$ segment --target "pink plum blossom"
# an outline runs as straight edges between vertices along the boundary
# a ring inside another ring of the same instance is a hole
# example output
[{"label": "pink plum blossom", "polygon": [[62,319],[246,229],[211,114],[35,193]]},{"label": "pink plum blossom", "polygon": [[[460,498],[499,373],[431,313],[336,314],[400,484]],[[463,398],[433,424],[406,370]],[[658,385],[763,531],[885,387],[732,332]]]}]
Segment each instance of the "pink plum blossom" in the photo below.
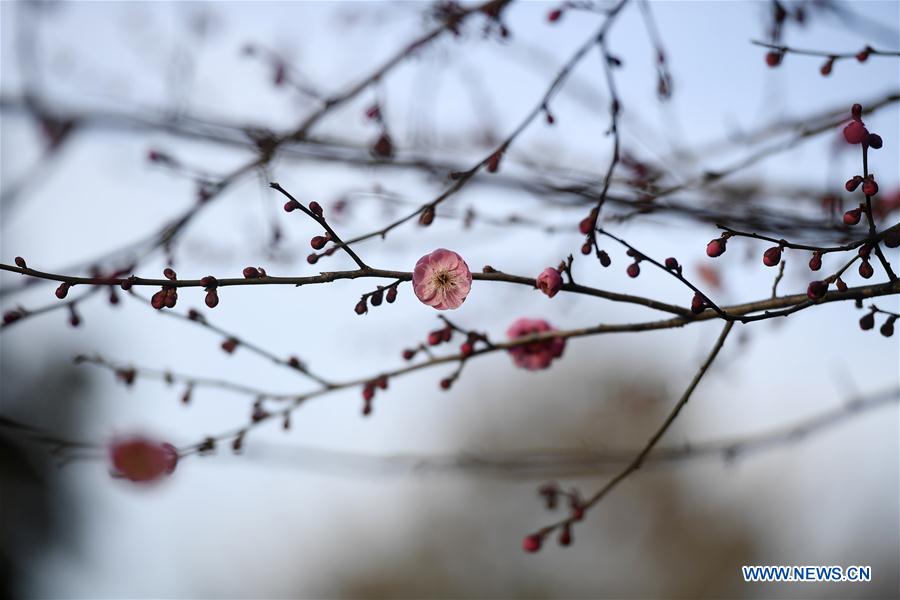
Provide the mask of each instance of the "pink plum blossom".
[{"label": "pink plum blossom", "polygon": [[137,436],[115,441],[110,445],[110,459],[115,474],[135,482],[150,482],[173,472],[178,460],[178,453],[175,447],[167,443],[162,443]]},{"label": "pink plum blossom", "polygon": [[563,281],[558,270],[549,266],[536,278],[536,287],[539,289],[550,298],[556,295],[562,287]]},{"label": "pink plum blossom", "polygon": [[446,249],[440,248],[420,258],[416,264],[412,277],[414,292],[420,301],[439,310],[456,309],[464,302],[470,290],[472,281],[472,275],[466,263],[459,254]]},{"label": "pink plum blossom", "polygon": [[[554,359],[561,356],[565,347],[565,338],[553,338],[545,340],[527,343],[522,345],[509,348],[509,352],[517,366],[529,370],[538,370],[547,368]],[[520,318],[511,325],[507,331],[507,335],[510,340],[514,340],[523,337],[557,330],[543,319],[536,319]]]}]

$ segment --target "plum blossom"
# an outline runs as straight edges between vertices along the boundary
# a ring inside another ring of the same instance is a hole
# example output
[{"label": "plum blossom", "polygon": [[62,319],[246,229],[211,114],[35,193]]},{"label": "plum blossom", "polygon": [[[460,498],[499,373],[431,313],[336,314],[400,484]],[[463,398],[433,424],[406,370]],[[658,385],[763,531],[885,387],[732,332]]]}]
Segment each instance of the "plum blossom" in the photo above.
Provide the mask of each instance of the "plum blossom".
[{"label": "plum blossom", "polygon": [[150,482],[172,473],[177,465],[178,453],[175,447],[167,443],[162,443],[138,436],[114,441],[110,446],[110,457],[114,474],[135,482]]},{"label": "plum blossom", "polygon": [[[552,338],[509,348],[509,352],[517,366],[529,370],[538,370],[547,368],[554,359],[561,356],[565,347],[565,338]],[[531,335],[557,330],[543,319],[536,319],[520,318],[511,325],[507,331],[508,339],[513,340]]]},{"label": "plum blossom", "polygon": [[464,302],[470,290],[472,281],[472,275],[466,263],[459,254],[446,249],[440,248],[420,258],[416,264],[412,279],[415,294],[420,301],[439,310],[456,309]]},{"label": "plum blossom", "polygon": [[560,290],[562,288],[563,282],[559,272],[556,268],[548,267],[536,278],[536,287],[539,289],[550,298],[556,295]]}]

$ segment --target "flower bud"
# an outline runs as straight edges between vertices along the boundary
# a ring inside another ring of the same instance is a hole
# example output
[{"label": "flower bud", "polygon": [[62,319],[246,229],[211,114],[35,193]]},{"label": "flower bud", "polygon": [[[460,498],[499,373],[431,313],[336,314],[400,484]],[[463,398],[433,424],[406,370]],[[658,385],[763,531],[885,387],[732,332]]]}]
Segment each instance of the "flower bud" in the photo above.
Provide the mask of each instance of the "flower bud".
[{"label": "flower bud", "polygon": [[243,269],[243,277],[246,279],[252,279],[259,278],[261,274],[256,267],[248,266]]},{"label": "flower bud", "polygon": [[871,278],[874,274],[874,270],[870,262],[866,259],[864,259],[859,266],[858,271],[860,276],[866,279]]},{"label": "flower bud", "polygon": [[360,300],[355,307],[355,311],[357,315],[361,315],[366,313],[368,309],[367,304],[365,300]]},{"label": "flower bud", "polygon": [[870,133],[867,138],[866,142],[868,146],[874,149],[881,149],[883,144],[883,140],[878,134]]},{"label": "flower bud", "polygon": [[[611,263],[611,260],[608,254],[605,250],[601,250],[598,252],[598,256],[601,266],[605,267],[609,267]],[[590,251],[590,248],[587,250]]]},{"label": "flower bud", "polygon": [[552,267],[548,267],[542,271],[536,279],[536,287],[542,292],[550,298],[554,297],[560,290],[563,285],[563,281],[558,270]]},{"label": "flower bud", "polygon": [[823,280],[811,282],[808,287],[807,294],[808,298],[813,301],[818,301],[824,296],[828,289],[828,283]]},{"label": "flower bud", "polygon": [[571,545],[572,539],[571,531],[571,527],[569,524],[565,524],[562,529],[559,536],[559,541],[560,545],[565,546]]},{"label": "flower bud", "polygon": [[466,357],[471,355],[474,351],[473,344],[467,341],[460,345],[460,353]]},{"label": "flower bud", "polygon": [[327,243],[327,239],[323,236],[315,236],[310,240],[310,244],[313,249],[317,250],[321,250]]},{"label": "flower bud", "polygon": [[586,242],[582,245],[581,250],[582,255],[587,255],[591,254],[592,246],[591,242]]},{"label": "flower bud", "polygon": [[850,226],[855,225],[859,223],[861,219],[862,210],[859,208],[846,211],[843,216],[843,220],[844,224]]},{"label": "flower bud", "polygon": [[867,138],[869,133],[861,121],[855,120],[846,125],[843,130],[843,134],[847,142],[851,144],[858,144],[864,142]]},{"label": "flower bud", "polygon": [[228,338],[222,342],[221,347],[226,353],[231,354],[235,351],[239,344],[239,340],[233,338]]},{"label": "flower bud", "polygon": [[385,299],[388,303],[392,303],[396,300],[397,296],[397,291],[396,287],[391,287],[387,290]]},{"label": "flower bud", "polygon": [[891,337],[894,332],[894,323],[897,317],[891,316],[887,320],[880,328],[880,332],[883,336],[887,337]]},{"label": "flower bud", "polygon": [[845,187],[846,191],[851,192],[855,191],[859,185],[863,182],[863,177],[857,175],[850,179],[845,182]]},{"label": "flower bud", "polygon": [[427,226],[431,225],[434,219],[435,215],[435,209],[431,206],[427,206],[421,213],[419,219],[419,224],[422,226]]},{"label": "flower bud", "polygon": [[313,253],[312,253],[307,256],[307,260],[308,264],[316,264],[319,258],[317,254]]},{"label": "flower bud", "polygon": [[840,292],[844,292],[847,291],[848,287],[846,283],[847,282],[844,282],[842,278],[838,277],[836,281],[836,286]]},{"label": "flower bud", "polygon": [[309,204],[309,210],[315,215],[319,217],[323,217],[323,209],[319,203],[315,201],[311,201]]},{"label": "flower bud", "polygon": [[446,390],[450,389],[454,380],[451,378],[445,378],[440,381],[439,385],[441,389]]},{"label": "flower bud", "polygon": [[523,550],[528,553],[535,553],[540,550],[542,542],[542,536],[538,534],[532,534],[527,536],[523,539],[522,546]]},{"label": "flower bud", "polygon": [[773,51],[768,52],[765,57],[766,63],[768,66],[773,68],[779,65],[782,61],[783,57],[783,52]]},{"label": "flower bud", "polygon": [[550,11],[547,15],[547,21],[553,23],[559,21],[563,13],[562,9],[555,9]]},{"label": "flower bud", "polygon": [[20,256],[16,256],[14,260],[15,264],[19,267],[23,269],[27,268],[27,266],[25,260],[21,257]]},{"label": "flower bud", "polygon": [[67,296],[70,285],[69,283],[63,282],[58,287],[55,292],[56,297],[59,299],[63,299]]},{"label": "flower bud", "polygon": [[677,260],[673,257],[666,258],[665,265],[666,268],[671,270],[675,270],[678,268],[679,264]]},{"label": "flower bud", "polygon": [[874,326],[875,321],[874,318],[874,313],[870,312],[863,316],[859,321],[859,325],[862,330],[871,330]]},{"label": "flower bud", "polygon": [[299,209],[301,205],[298,201],[292,199],[285,202],[283,207],[285,212],[291,212],[294,210]]},{"label": "flower bud", "polygon": [[854,120],[861,120],[862,110],[862,106],[858,103],[854,103],[851,108],[851,114]]},{"label": "flower bud", "polygon": [[415,350],[409,349],[404,349],[402,353],[402,358],[407,361],[412,359],[415,355]]},{"label": "flower bud", "polygon": [[831,74],[833,66],[835,59],[834,57],[830,57],[820,68],[820,72],[822,76],[827,76]]},{"label": "flower bud", "polygon": [[212,288],[207,291],[205,299],[205,304],[210,308],[214,308],[219,304],[219,300],[216,288]]},{"label": "flower bud", "polygon": [[640,273],[640,268],[638,263],[634,262],[627,267],[626,272],[629,277],[634,278],[638,277]]},{"label": "flower bud", "polygon": [[764,252],[763,258],[763,262],[766,266],[771,267],[776,266],[780,262],[782,253],[782,249],[779,245],[768,249]]},{"label": "flower bud", "polygon": [[813,254],[813,255],[809,262],[809,268],[813,271],[817,271],[821,268],[822,264],[821,255],[817,252]]},{"label": "flower bud", "polygon": [[878,186],[873,177],[869,176],[862,185],[862,189],[863,193],[867,196],[875,196],[878,192]]},{"label": "flower bud", "polygon": [[709,257],[717,257],[722,255],[726,250],[726,245],[727,241],[726,238],[716,238],[708,243],[706,250],[706,252]]},{"label": "flower bud", "polygon": [[706,302],[702,295],[698,293],[695,293],[691,305],[691,312],[695,314],[701,314],[706,307]]},{"label": "flower bud", "polygon": [[177,276],[174,270],[170,268],[166,268],[165,270],[164,268],[163,274],[165,278],[171,280],[175,280]]}]

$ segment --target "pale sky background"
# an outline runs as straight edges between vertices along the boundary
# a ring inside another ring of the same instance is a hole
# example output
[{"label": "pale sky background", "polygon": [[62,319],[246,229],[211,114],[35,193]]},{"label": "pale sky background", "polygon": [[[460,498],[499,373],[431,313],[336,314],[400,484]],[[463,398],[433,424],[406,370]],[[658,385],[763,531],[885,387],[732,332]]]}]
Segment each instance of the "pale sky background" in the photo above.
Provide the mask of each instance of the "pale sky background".
[{"label": "pale sky background", "polygon": [[[684,594],[857,596],[897,589],[900,554],[900,455],[897,405],[878,410],[802,443],[747,457],[730,466],[712,460],[638,473],[576,528],[576,546],[525,557],[519,549],[521,536],[552,520],[533,497],[538,481],[472,480],[464,476],[366,476],[254,453],[254,442],[372,454],[458,452],[559,444],[559,434],[602,397],[587,439],[571,439],[568,447],[640,447],[648,434],[621,431],[624,420],[637,419],[648,433],[681,391],[714,341],[720,325],[706,322],[680,330],[572,340],[563,359],[543,373],[522,372],[500,353],[473,361],[450,392],[437,390],[443,367],[397,379],[376,400],[373,418],[361,418],[359,389],[335,393],[297,410],[288,435],[275,423],[249,435],[247,455],[186,459],[163,484],[145,490],[111,479],[101,463],[72,464],[58,474],[76,483],[85,538],[76,551],[61,550],[47,560],[28,592],[35,597],[268,597],[337,595],[370,564],[387,571],[392,561],[419,555],[440,567],[457,594],[542,596],[562,589],[573,595],[649,597],[682,589],[657,587],[653,567],[690,558],[658,556],[644,537],[658,513],[634,501],[633,490],[677,472],[681,500],[701,514],[730,515],[760,542],[745,564],[872,564],[879,586],[745,587],[736,569],[705,590],[687,588]],[[263,43],[293,60],[312,81],[333,91],[355,80],[421,31],[424,3],[230,2],[215,3],[65,2],[39,28],[41,90],[66,107],[168,110],[173,106],[172,66],[185,51],[197,61],[178,93],[180,110],[286,130],[309,110],[286,90],[271,87],[267,66],[239,54],[245,42]],[[723,2],[654,2],[652,6],[675,79],[675,98],[662,110],[656,99],[651,50],[636,7],[629,7],[611,33],[610,48],[626,62],[617,77],[625,107],[623,142],[648,159],[785,117],[798,117],[897,91],[900,80],[896,58],[840,63],[828,79],[818,75],[819,59],[790,56],[773,71],[749,40],[763,37],[765,3]],[[700,441],[764,431],[840,405],[851,392],[873,393],[898,383],[899,339],[859,330],[853,305],[832,303],[781,320],[740,327],[709,374],[665,443]],[[162,135],[94,130],[79,136],[15,210],[2,213],[2,261],[21,255],[35,268],[51,271],[113,249],[157,227],[193,202],[192,183],[146,163],[147,149],[160,148],[204,168],[223,173],[247,160],[249,153]],[[512,40],[482,39],[473,25],[464,41],[446,38],[390,75],[380,88],[389,124],[401,147],[428,122],[438,125],[425,152],[471,165],[486,152],[458,140],[482,129],[480,107],[502,136],[535,104],[558,67],[600,22],[596,16],[573,12],[551,27],[544,17],[553,4],[522,1],[505,14]],[[298,354],[316,371],[338,380],[400,366],[400,353],[439,325],[433,311],[417,302],[405,284],[397,301],[357,318],[352,307],[373,281],[293,288],[225,289],[209,320],[281,355]],[[217,336],[126,299],[117,308],[98,297],[80,307],[84,326],[69,329],[60,310],[3,331],[0,342],[19,368],[40,373],[50,358],[96,352],[120,362],[242,381],[285,392],[309,389],[306,381],[247,352],[224,355]],[[279,210],[283,200],[251,177],[230,189],[190,227],[175,252],[180,277],[235,274],[250,263],[278,275],[316,272],[302,260],[277,263],[263,252],[270,218],[286,233],[285,248],[305,248],[314,224]],[[95,384],[85,436],[100,442],[120,433],[143,431],[181,445],[246,422],[251,398],[197,389],[191,407],[180,406],[180,389],[144,379],[128,390],[106,373],[82,366]],[[409,271],[419,256],[442,245],[460,252],[474,270],[487,263],[508,272],[534,275],[581,245],[578,233],[553,235],[448,222],[424,230],[411,225],[358,248],[369,264]],[[499,338],[518,316],[544,317],[560,328],[655,318],[648,309],[562,295],[551,300],[526,288],[478,283],[454,320]],[[557,126],[535,121],[511,152],[600,174],[608,164],[607,105],[585,106],[564,93],[552,104]],[[441,190],[421,176],[281,159],[271,176],[299,197],[329,206],[342,194],[381,184],[421,204]],[[844,151],[831,158],[838,129],[744,172],[735,179],[831,187],[837,192],[857,167],[858,155]],[[653,257],[677,256],[694,274],[715,228],[653,217],[613,229]],[[606,288],[687,305],[691,295],[674,280],[646,265],[638,280],[624,276],[625,254],[610,247],[614,269],[576,261],[578,279]],[[774,273],[758,261],[766,245],[735,239],[717,263],[726,276],[721,304],[767,297]],[[866,43],[895,49],[900,43],[876,32],[871,38],[823,16],[804,29],[790,27],[786,41],[800,47],[855,51]],[[25,173],[40,150],[33,126],[20,115],[2,114],[2,185]],[[886,141],[870,160],[882,191],[900,186],[900,114],[895,104],[866,120]],[[532,198],[475,186],[456,197],[452,207],[541,216]],[[21,82],[13,52],[19,3],[0,4],[0,92],[14,96]],[[370,91],[315,130],[364,143],[376,134],[361,114],[375,96]],[[663,381],[666,401],[649,419],[606,383],[606,378]],[[389,219],[373,200],[356,199],[355,218],[339,223],[345,237]],[[895,32],[900,25],[897,2],[858,2],[852,8]],[[810,279],[806,254],[790,252],[782,292],[801,292]],[[577,81],[605,93],[598,56],[589,56],[576,71]],[[51,302],[51,286],[3,298],[2,308]],[[201,44],[186,30],[186,16],[212,11],[211,35]],[[472,570],[493,575],[495,588],[466,588]],[[182,291],[178,310],[202,306],[202,291]],[[165,265],[159,254],[139,267],[139,275],[157,276]],[[488,102],[467,93],[467,72],[475,72]],[[716,153],[701,159],[712,169],[742,155]],[[579,220],[582,210],[548,216],[553,222]],[[883,309],[900,311],[897,297],[876,300]],[[350,266],[337,255],[322,270]],[[452,544],[435,532],[454,531]],[[18,281],[4,272],[0,284]]]}]

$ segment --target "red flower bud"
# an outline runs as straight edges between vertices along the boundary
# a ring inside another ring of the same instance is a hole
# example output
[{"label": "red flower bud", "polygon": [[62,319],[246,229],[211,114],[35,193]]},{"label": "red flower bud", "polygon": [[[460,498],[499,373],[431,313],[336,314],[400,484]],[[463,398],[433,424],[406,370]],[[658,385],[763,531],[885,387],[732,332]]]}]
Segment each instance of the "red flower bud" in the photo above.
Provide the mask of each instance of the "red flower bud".
[{"label": "red flower bud", "polygon": [[163,274],[165,278],[171,280],[175,280],[177,276],[173,269],[169,268],[165,268],[167,269],[164,269]]},{"label": "red flower bud", "polygon": [[825,281],[813,281],[808,285],[807,295],[810,300],[817,301],[824,296],[828,289],[828,283]]},{"label": "red flower bud", "polygon": [[845,186],[846,191],[851,192],[855,191],[859,185],[863,182],[863,177],[858,175],[846,181]]},{"label": "red flower bud", "polygon": [[846,211],[843,216],[843,220],[844,224],[850,226],[855,225],[859,223],[861,219],[861,214],[862,212],[860,208],[857,208]]},{"label": "red flower bud", "polygon": [[591,252],[592,248],[592,244],[590,242],[586,242],[582,245],[581,249],[581,253],[584,255],[589,255]]},{"label": "red flower bud", "polygon": [[239,340],[235,338],[228,338],[222,342],[221,347],[226,353],[231,354],[235,351],[239,344]]},{"label": "red flower bud", "polygon": [[571,531],[571,527],[569,524],[565,524],[562,529],[559,536],[559,541],[560,545],[565,546],[571,545],[572,539]]},{"label": "red flower bud", "polygon": [[839,291],[843,292],[847,291],[848,287],[846,283],[847,282],[844,282],[842,278],[838,277],[835,283]]},{"label": "red flower bud", "polygon": [[259,278],[261,274],[256,267],[248,266],[243,269],[243,277],[246,279],[252,279]]},{"label": "red flower bud", "polygon": [[59,299],[63,299],[67,296],[70,285],[69,283],[63,282],[58,287],[55,292],[56,297]]},{"label": "red flower bud", "polygon": [[858,103],[854,103],[851,108],[851,113],[852,117],[856,120],[860,120],[862,115],[862,106]]},{"label": "red flower bud", "polygon": [[864,49],[857,53],[856,58],[860,63],[865,62],[868,58],[873,49],[867,45]]},{"label": "red flower bud", "polygon": [[552,23],[552,22],[556,22],[562,17],[563,11],[559,9],[554,9],[549,12],[547,16],[547,20]]},{"label": "red flower bud", "polygon": [[871,278],[874,274],[874,270],[870,262],[866,258],[861,263],[858,269],[859,275],[865,279]]},{"label": "red flower bud", "polygon": [[292,211],[300,208],[300,203],[295,200],[288,200],[283,207],[285,212],[292,212]]},{"label": "red flower bud", "polygon": [[496,151],[487,159],[486,164],[486,168],[488,172],[494,173],[498,171],[500,162],[502,155],[501,151]]},{"label": "red flower bud", "polygon": [[360,300],[355,307],[356,314],[361,315],[366,313],[368,308],[365,300]]},{"label": "red flower bud", "polygon": [[307,256],[307,260],[308,264],[316,264],[319,258],[318,254],[312,253]]},{"label": "red flower bud", "polygon": [[375,394],[375,387],[371,384],[366,384],[363,389],[362,394],[364,401],[368,402],[372,400]]},{"label": "red flower bud", "polygon": [[402,358],[407,361],[412,359],[415,355],[415,351],[411,349],[404,349],[402,353]]},{"label": "red flower bud", "polygon": [[542,536],[538,534],[532,534],[525,537],[522,543],[522,547],[525,552],[531,553],[535,553],[540,550],[542,542]]},{"label": "red flower bud", "polygon": [[309,210],[315,215],[319,217],[323,217],[323,209],[319,203],[315,201],[311,201],[309,204]]},{"label": "red flower bud", "polygon": [[891,337],[894,332],[894,322],[897,318],[892,316],[880,327],[880,332],[883,336],[887,337]]},{"label": "red flower bud", "polygon": [[870,133],[868,136],[866,141],[867,145],[874,149],[881,149],[883,145],[883,140],[878,134]]},{"label": "red flower bud", "polygon": [[859,325],[862,330],[871,330],[874,326],[875,322],[874,317],[874,313],[870,312],[862,317],[859,322]]},{"label": "red flower bud", "polygon": [[14,259],[15,264],[19,267],[23,269],[27,268],[26,262],[25,261],[22,257],[18,256]]},{"label": "red flower bud", "polygon": [[450,389],[454,380],[451,378],[445,378],[440,381],[439,385],[441,389],[446,390]]},{"label": "red flower bud", "polygon": [[701,314],[706,307],[706,302],[702,295],[698,293],[695,293],[691,305],[691,312],[695,314]]},{"label": "red flower bud", "polygon": [[154,309],[161,310],[165,305],[166,294],[166,290],[160,290],[154,294],[151,298],[151,305]]},{"label": "red flower bud", "polygon": [[474,351],[473,345],[469,342],[465,342],[460,345],[460,353],[464,356],[470,356]]},{"label": "red flower bud", "polygon": [[869,176],[862,185],[862,189],[863,193],[867,196],[875,196],[878,192],[878,186],[873,177]]},{"label": "red flower bud", "polygon": [[809,262],[809,268],[813,271],[817,271],[821,268],[822,264],[821,255],[818,253],[814,253],[812,257]]},{"label": "red flower bud", "polygon": [[603,267],[609,267],[611,263],[611,260],[608,254],[605,250],[600,250],[598,254],[599,260]]},{"label": "red flower bud", "polygon": [[861,143],[867,139],[869,133],[861,121],[854,120],[844,128],[843,133],[846,141],[851,144],[857,144]]},{"label": "red flower bud", "polygon": [[763,263],[767,266],[771,267],[775,266],[780,262],[782,253],[782,249],[779,245],[768,249],[764,252],[763,259]]},{"label": "red flower bud", "polygon": [[386,133],[382,133],[371,149],[371,152],[374,156],[384,158],[391,158],[394,152],[393,144],[389,135]]},{"label": "red flower bud", "polygon": [[666,268],[671,270],[675,270],[678,268],[679,264],[677,260],[673,257],[666,258],[665,265]]},{"label": "red flower bud", "polygon": [[640,273],[640,269],[639,264],[636,262],[629,265],[626,270],[627,275],[632,278],[637,278]]},{"label": "red flower bud", "polygon": [[722,255],[726,250],[726,245],[727,241],[726,238],[718,238],[709,242],[706,249],[706,252],[709,257],[717,257]]},{"label": "red flower bud", "polygon": [[219,301],[216,289],[212,288],[207,291],[205,299],[205,304],[210,308],[214,308],[218,305]]},{"label": "red flower bud", "polygon": [[315,236],[310,240],[310,244],[313,249],[317,250],[321,250],[327,243],[327,239],[323,236]]},{"label": "red flower bud", "polygon": [[768,66],[773,68],[777,66],[782,62],[783,54],[782,52],[774,51],[774,50],[768,52],[765,57],[766,63]]},{"label": "red flower bud", "polygon": [[439,345],[443,340],[443,333],[440,329],[436,331],[433,331],[429,333],[427,340],[429,345],[434,346]]},{"label": "red flower bud", "polygon": [[831,74],[833,66],[835,59],[834,57],[830,57],[820,68],[820,72],[822,76],[827,76]]},{"label": "red flower bud", "polygon": [[385,300],[389,303],[393,303],[397,297],[397,289],[394,287],[390,287],[387,291]]}]

